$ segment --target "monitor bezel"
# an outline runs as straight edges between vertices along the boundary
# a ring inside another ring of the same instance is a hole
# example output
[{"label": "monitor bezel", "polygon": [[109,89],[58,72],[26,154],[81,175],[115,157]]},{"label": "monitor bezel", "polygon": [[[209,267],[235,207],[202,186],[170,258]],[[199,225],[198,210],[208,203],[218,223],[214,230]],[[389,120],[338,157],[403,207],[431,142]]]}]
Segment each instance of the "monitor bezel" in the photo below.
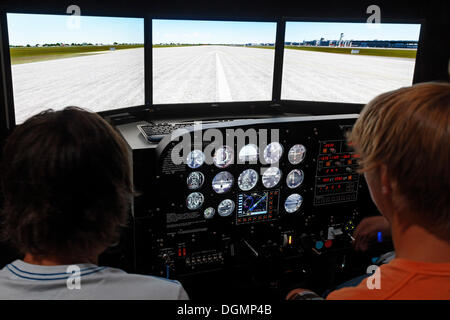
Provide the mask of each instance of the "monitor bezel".
[{"label": "monitor bezel", "polygon": [[[16,121],[15,112],[14,97],[12,75],[12,67],[9,46],[9,36],[7,14],[14,14],[47,15],[64,16],[64,14],[51,12],[42,12],[19,10],[21,11],[10,10],[0,12],[0,41],[1,61],[5,82],[4,87],[5,97],[7,129],[12,129],[17,125]],[[105,117],[109,114],[121,113],[129,111],[132,112],[143,112],[150,111],[150,103],[148,100],[148,94],[146,88],[149,76],[151,75],[151,66],[147,62],[148,49],[146,45],[146,41],[149,32],[146,29],[146,15],[103,15],[99,14],[91,15],[83,15],[89,17],[133,18],[139,19],[143,19],[144,25],[144,88],[144,105],[129,106],[110,110],[99,111],[95,112]]]},{"label": "monitor bezel", "polygon": [[[355,112],[359,113],[365,105],[360,103],[321,101],[297,100],[285,99],[281,99],[281,89],[280,92],[280,103],[292,111],[292,107],[300,108],[306,112],[316,112],[319,114],[323,114],[324,110],[328,110],[331,108],[340,110],[336,113],[350,113]],[[413,84],[421,82],[418,71],[422,63],[424,43],[425,19],[401,19],[383,18],[381,24],[420,24],[420,29],[418,43],[418,47],[415,62],[412,83]],[[362,19],[354,18],[341,18],[343,19],[329,18],[295,17],[283,16],[284,27],[286,27],[286,22],[316,22],[339,23],[367,23],[367,17],[362,17]],[[284,56],[284,42],[283,44],[283,58]]]},{"label": "monitor bezel", "polygon": [[[265,104],[270,104],[274,102],[274,76],[272,77],[272,91],[270,100],[237,101],[223,102],[216,102],[212,101],[208,102],[170,103],[156,104],[152,103],[152,108],[156,111],[161,111],[170,110],[167,108],[178,108],[182,106],[187,106],[203,108],[218,107],[218,106],[227,107],[240,106],[244,105],[249,106]],[[188,21],[233,22],[252,22],[271,23],[275,23],[276,30],[275,31],[275,37],[274,42],[275,46],[274,59],[274,66],[273,75],[274,75],[277,63],[276,59],[277,39],[279,26],[278,22],[282,19],[255,19],[237,18],[221,19],[201,18],[197,17],[193,18],[170,18],[159,16],[151,16],[151,28],[153,28],[153,20],[169,20]],[[152,98],[153,103],[153,87],[151,88]],[[151,37],[151,43],[153,46],[153,37]],[[153,80],[153,73],[152,75],[152,82]]]}]

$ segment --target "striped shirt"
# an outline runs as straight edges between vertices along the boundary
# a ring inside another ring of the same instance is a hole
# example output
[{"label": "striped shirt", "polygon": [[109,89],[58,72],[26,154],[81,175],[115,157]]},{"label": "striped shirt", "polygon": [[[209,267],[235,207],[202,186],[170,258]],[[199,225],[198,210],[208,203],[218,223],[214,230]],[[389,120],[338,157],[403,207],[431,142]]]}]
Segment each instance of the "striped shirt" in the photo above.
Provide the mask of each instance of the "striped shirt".
[{"label": "striped shirt", "polygon": [[0,270],[0,299],[25,300],[41,299],[45,300],[52,299],[64,300],[69,299],[88,299],[113,300],[117,299],[148,300],[187,300],[188,296],[181,284],[177,281],[152,276],[129,274],[122,270],[108,267],[102,267],[92,264],[85,264],[53,266],[45,266],[29,264],[17,259]]}]

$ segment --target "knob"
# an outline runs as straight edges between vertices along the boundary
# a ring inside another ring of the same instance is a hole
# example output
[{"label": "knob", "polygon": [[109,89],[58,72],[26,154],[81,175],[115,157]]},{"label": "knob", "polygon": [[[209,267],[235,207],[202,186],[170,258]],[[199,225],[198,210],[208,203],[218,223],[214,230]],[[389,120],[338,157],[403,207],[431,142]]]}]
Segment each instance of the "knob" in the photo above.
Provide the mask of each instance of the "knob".
[{"label": "knob", "polygon": [[315,246],[316,249],[318,250],[322,249],[324,245],[323,241],[316,241]]}]

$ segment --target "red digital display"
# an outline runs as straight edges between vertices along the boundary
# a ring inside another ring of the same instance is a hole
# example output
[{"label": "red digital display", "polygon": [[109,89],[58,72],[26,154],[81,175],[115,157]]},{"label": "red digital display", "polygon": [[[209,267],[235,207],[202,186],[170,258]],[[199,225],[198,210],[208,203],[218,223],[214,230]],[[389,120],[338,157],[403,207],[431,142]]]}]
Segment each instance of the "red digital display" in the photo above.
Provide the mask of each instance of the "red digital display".
[{"label": "red digital display", "polygon": [[314,201],[315,205],[325,204],[344,201],[355,201],[357,197],[359,175],[356,171],[356,158],[360,158],[358,154],[353,154],[351,149],[347,146],[344,140],[340,141],[329,141],[321,142],[320,154],[318,158],[316,178],[315,197]]}]

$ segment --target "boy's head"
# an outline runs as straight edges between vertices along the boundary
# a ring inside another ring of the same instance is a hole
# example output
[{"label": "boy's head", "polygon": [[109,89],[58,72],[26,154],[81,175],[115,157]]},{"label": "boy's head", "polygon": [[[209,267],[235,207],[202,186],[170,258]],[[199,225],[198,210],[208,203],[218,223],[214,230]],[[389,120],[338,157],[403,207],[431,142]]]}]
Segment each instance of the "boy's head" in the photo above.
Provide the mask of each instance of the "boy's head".
[{"label": "boy's head", "polygon": [[351,142],[360,156],[361,171],[365,173],[372,197],[382,213],[390,220],[389,212],[395,212],[401,215],[401,219],[406,223],[420,225],[440,237],[448,239],[450,231],[450,83],[423,83],[381,94],[366,105],[349,136]]},{"label": "boy's head", "polygon": [[126,224],[127,211],[132,189],[130,179],[130,168],[127,148],[123,140],[106,121],[96,114],[78,108],[70,107],[60,111],[49,110],[34,116],[15,128],[5,145],[1,179],[4,196],[4,208],[2,214],[4,235],[22,252],[44,257],[85,258],[98,254],[117,239],[118,226]]}]

